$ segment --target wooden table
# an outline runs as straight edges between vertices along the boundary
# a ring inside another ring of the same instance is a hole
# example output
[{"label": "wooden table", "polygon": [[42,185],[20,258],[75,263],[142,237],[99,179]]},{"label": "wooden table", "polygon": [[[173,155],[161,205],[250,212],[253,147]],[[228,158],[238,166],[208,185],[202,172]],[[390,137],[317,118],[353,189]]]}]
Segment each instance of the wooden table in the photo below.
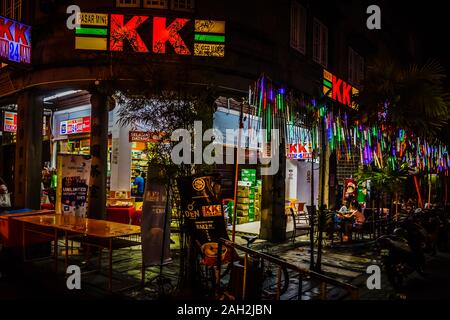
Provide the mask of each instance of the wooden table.
[{"label": "wooden table", "polygon": [[[32,232],[45,234],[46,233],[35,229],[53,230],[54,240],[54,251],[56,263],[55,266],[57,266],[58,249],[58,237],[60,232],[64,232],[65,246],[65,264],[66,270],[68,265],[68,243],[69,237],[74,236],[78,237],[83,242],[85,241],[87,245],[93,245],[99,247],[100,249],[109,248],[109,278],[108,289],[112,291],[112,254],[114,246],[114,240],[120,237],[124,237],[141,234],[141,230],[140,226],[131,225],[101,220],[77,217],[70,215],[63,215],[57,214],[55,215],[40,215],[20,217],[14,218],[23,223],[23,247],[24,258],[26,261],[26,254],[25,250],[26,242],[26,232]],[[123,247],[129,247],[140,243],[130,241],[124,246],[122,242]]]}]

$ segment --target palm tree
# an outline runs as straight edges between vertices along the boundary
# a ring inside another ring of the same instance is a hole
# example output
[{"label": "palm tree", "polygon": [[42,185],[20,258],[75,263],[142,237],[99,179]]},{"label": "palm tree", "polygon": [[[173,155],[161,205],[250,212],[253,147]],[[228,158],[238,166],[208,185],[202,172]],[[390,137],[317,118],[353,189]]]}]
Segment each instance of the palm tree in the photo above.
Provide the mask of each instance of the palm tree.
[{"label": "palm tree", "polygon": [[[404,129],[421,139],[425,139],[431,142],[437,142],[445,136],[441,133],[449,125],[450,113],[450,94],[444,89],[445,71],[437,61],[430,61],[422,66],[414,65],[403,67],[389,58],[379,56],[368,65],[366,78],[363,84],[363,88],[357,98],[360,108],[358,116],[362,118],[363,124],[380,124],[384,126],[388,135],[394,139],[399,129]],[[375,179],[382,178],[376,176],[371,177]],[[396,159],[398,163],[402,159]]]},{"label": "palm tree", "polygon": [[367,67],[367,76],[362,89],[357,99],[360,105],[361,114],[368,115],[364,120],[370,123],[376,123],[380,120],[390,127],[406,129],[412,131],[416,136],[433,139],[437,137],[441,129],[446,126],[450,117],[449,109],[450,105],[450,94],[445,91],[443,83],[446,76],[445,71],[438,62],[434,61],[429,62],[422,66],[414,65],[407,67],[402,67],[389,58],[378,57]]},{"label": "palm tree", "polygon": [[378,213],[380,213],[380,209],[385,206],[381,202],[384,193],[390,194],[394,194],[396,199],[402,185],[406,180],[409,174],[408,167],[408,163],[403,163],[397,168],[393,168],[389,165],[379,168],[371,166],[360,167],[355,177],[359,185],[363,184],[366,181],[370,180],[371,187],[376,191],[377,209]]}]

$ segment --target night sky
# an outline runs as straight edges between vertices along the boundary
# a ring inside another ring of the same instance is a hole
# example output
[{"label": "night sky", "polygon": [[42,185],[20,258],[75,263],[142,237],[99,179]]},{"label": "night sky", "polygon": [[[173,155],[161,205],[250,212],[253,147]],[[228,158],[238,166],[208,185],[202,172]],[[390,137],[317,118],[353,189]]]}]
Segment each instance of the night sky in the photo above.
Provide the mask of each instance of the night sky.
[{"label": "night sky", "polygon": [[389,5],[393,6],[395,16],[399,18],[395,24],[399,25],[399,29],[408,30],[417,35],[420,41],[420,49],[425,60],[432,58],[436,59],[442,63],[445,67],[450,78],[450,39],[449,35],[450,27],[450,17],[447,8],[442,1],[431,0],[425,1],[403,1],[389,1]]}]

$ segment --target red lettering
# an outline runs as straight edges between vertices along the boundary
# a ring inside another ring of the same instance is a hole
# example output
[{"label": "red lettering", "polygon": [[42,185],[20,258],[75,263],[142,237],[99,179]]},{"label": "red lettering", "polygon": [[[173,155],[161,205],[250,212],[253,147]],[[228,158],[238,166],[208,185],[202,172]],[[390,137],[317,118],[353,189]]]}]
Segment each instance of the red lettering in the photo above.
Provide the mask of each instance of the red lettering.
[{"label": "red lettering", "polygon": [[2,38],[8,40],[13,41],[13,36],[10,29],[13,23],[13,21],[8,20],[6,23],[5,20],[6,19],[0,18],[0,38]]},{"label": "red lettering", "polygon": [[307,151],[304,145],[303,144],[299,144],[299,148],[298,152],[301,153],[307,153]]},{"label": "red lettering", "polygon": [[123,42],[126,38],[135,52],[148,52],[148,49],[142,39],[138,33],[136,29],[149,18],[145,16],[135,16],[131,19],[124,25],[124,15],[115,14],[111,14],[110,41],[110,51],[123,51]]},{"label": "red lettering", "polygon": [[29,46],[29,43],[27,38],[26,37],[25,33],[28,31],[29,27],[24,25],[21,26],[20,24],[16,23],[15,26],[15,40],[13,41],[20,43],[20,40],[24,45]]},{"label": "red lettering", "polygon": [[350,93],[352,86],[343,81],[342,101],[342,104],[349,106],[351,106],[351,97]]},{"label": "red lettering", "polygon": [[297,145],[295,144],[290,144],[289,147],[289,153],[292,154],[297,153],[297,147],[296,149]]},{"label": "red lettering", "polygon": [[168,40],[174,49],[175,53],[182,55],[189,55],[191,54],[188,48],[182,39],[178,32],[185,26],[189,19],[185,19],[179,18],[175,19],[167,28],[166,25],[166,18],[160,17],[154,17],[153,22],[153,53],[166,53],[166,43]]},{"label": "red lettering", "polygon": [[337,100],[338,102],[342,103],[342,98],[340,90],[342,80],[333,75],[332,80],[332,98],[333,100]]}]

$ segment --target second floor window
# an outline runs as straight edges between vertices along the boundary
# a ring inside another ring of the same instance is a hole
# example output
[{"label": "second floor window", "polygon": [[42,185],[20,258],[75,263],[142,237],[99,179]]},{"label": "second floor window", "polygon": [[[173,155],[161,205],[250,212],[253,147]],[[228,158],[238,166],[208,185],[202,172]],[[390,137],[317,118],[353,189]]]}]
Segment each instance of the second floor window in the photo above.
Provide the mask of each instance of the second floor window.
[{"label": "second floor window", "polygon": [[0,0],[0,5],[1,3],[0,10],[0,15],[11,19],[18,20],[18,21],[22,20],[22,0]]},{"label": "second floor window", "polygon": [[140,0],[116,0],[116,3],[117,7],[140,7]]},{"label": "second floor window", "polygon": [[349,46],[348,63],[348,77],[349,83],[353,84],[354,85],[360,85],[364,79],[364,73],[365,69],[364,64],[364,58],[355,51],[350,47]]},{"label": "second floor window", "polygon": [[144,8],[154,8],[167,9],[168,7],[168,0],[144,0]]},{"label": "second floor window", "polygon": [[313,35],[313,60],[319,64],[326,68],[328,61],[328,28],[322,23],[318,20],[314,18]]},{"label": "second floor window", "polygon": [[306,50],[306,12],[305,8],[297,3],[298,2],[293,1],[291,7],[291,34],[290,43],[291,47],[295,49],[304,54]]},{"label": "second floor window", "polygon": [[190,10],[194,9],[194,0],[172,0],[172,9],[186,10]]}]

